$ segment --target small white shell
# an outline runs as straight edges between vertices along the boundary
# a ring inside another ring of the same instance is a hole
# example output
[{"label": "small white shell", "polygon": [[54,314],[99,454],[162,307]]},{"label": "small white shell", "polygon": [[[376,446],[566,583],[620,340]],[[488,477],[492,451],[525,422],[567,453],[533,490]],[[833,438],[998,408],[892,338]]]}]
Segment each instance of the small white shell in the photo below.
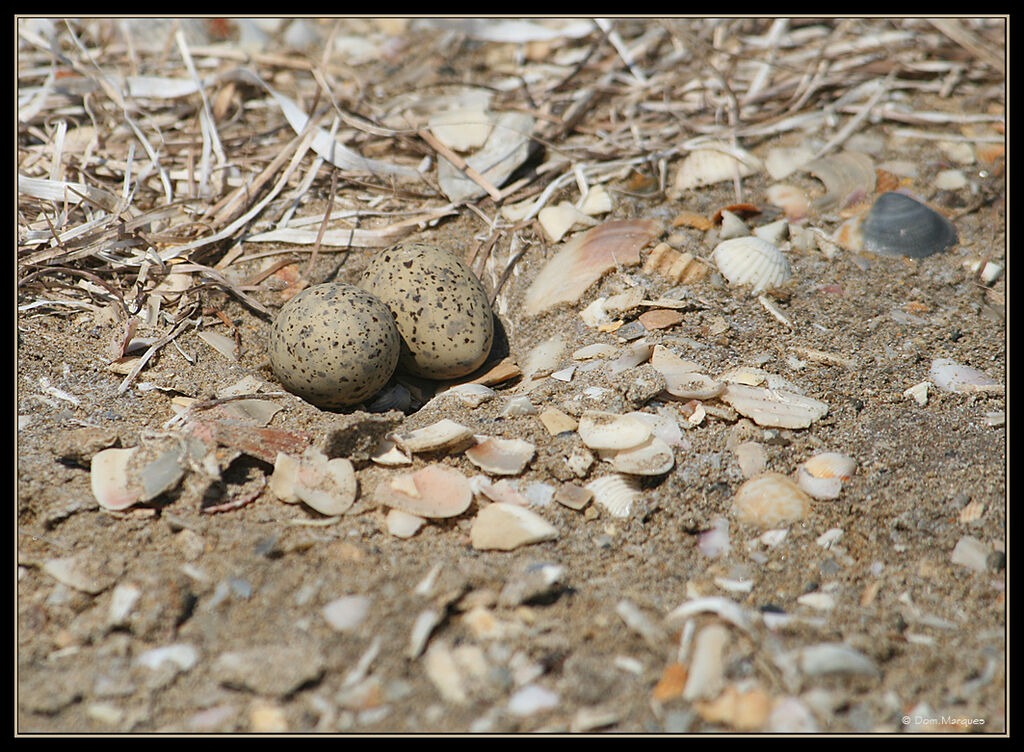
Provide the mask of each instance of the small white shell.
[{"label": "small white shell", "polygon": [[940,358],[932,361],[929,377],[933,384],[944,391],[959,392],[999,392],[1002,386],[986,374],[974,368],[957,363],[950,359]]},{"label": "small white shell", "polygon": [[572,353],[573,360],[585,360],[608,357],[616,353],[616,348],[610,344],[604,343],[596,343],[579,348]]},{"label": "small white shell", "polygon": [[580,419],[577,430],[584,444],[593,449],[608,449],[619,450],[639,446],[652,436],[652,430],[647,423],[631,416],[599,411],[586,411]]},{"label": "small white shell", "polygon": [[638,340],[623,350],[623,352],[615,360],[608,364],[607,370],[610,375],[615,375],[629,369],[646,362],[651,358],[654,350],[654,345],[643,340]]},{"label": "small white shell", "polygon": [[472,429],[446,418],[427,426],[403,433],[395,433],[389,437],[404,451],[408,453],[416,453],[436,451],[453,448],[470,440],[473,435]]},{"label": "small white shell", "polygon": [[767,466],[767,456],[763,445],[757,442],[751,441],[740,443],[734,450],[739,467],[745,478],[749,479],[763,472]]},{"label": "small white shell", "polygon": [[800,466],[796,474],[798,486],[810,496],[819,500],[832,500],[838,498],[842,490],[842,479],[837,477],[816,477],[809,472],[805,466]]},{"label": "small white shell", "polygon": [[750,286],[755,293],[781,286],[792,277],[789,262],[777,246],[756,236],[747,236],[729,239],[719,243],[713,252],[712,257],[723,276],[734,286]]},{"label": "small white shell", "polygon": [[587,484],[585,488],[593,493],[595,502],[605,508],[612,516],[622,518],[628,517],[641,497],[641,487],[640,482],[636,477],[618,474],[613,474],[598,478]]},{"label": "small white shell", "polygon": [[706,400],[718,397],[724,390],[726,385],[704,374],[694,372],[679,374],[669,374],[663,371],[663,374],[666,378],[666,392],[676,398],[687,401],[695,399],[700,400]]},{"label": "small white shell", "polygon": [[495,475],[517,475],[522,472],[533,457],[536,450],[532,443],[519,439],[507,439],[495,437],[477,436],[477,444],[466,450],[464,454],[472,463],[486,472]]},{"label": "small white shell", "polygon": [[126,509],[139,501],[141,494],[139,489],[131,487],[128,481],[128,471],[129,463],[136,452],[138,448],[107,448],[95,454],[91,462],[91,486],[94,495],[102,507],[112,510]]},{"label": "small white shell", "polygon": [[847,455],[839,452],[823,452],[813,456],[804,462],[802,466],[811,476],[818,478],[838,478],[843,481],[848,480],[853,476],[856,468],[856,461]]},{"label": "small white shell", "polygon": [[665,442],[652,435],[648,440],[637,446],[617,451],[612,459],[612,466],[616,471],[630,475],[649,476],[663,475],[671,470],[675,463],[673,452]]},{"label": "small white shell", "polygon": [[810,512],[811,498],[788,478],[778,473],[768,472],[754,477],[744,483],[737,491],[733,499],[733,511],[740,523],[753,525],[764,529],[776,527],[800,520]]},{"label": "small white shell", "polygon": [[736,384],[728,384],[720,396],[721,401],[725,402],[739,413],[754,420],[759,425],[769,427],[792,428],[805,428],[828,413],[829,405],[826,403],[785,390],[776,390]]},{"label": "small white shell", "polygon": [[486,385],[475,383],[466,383],[453,386],[442,394],[449,394],[457,397],[466,404],[473,408],[477,407],[484,402],[496,396],[496,392]]}]

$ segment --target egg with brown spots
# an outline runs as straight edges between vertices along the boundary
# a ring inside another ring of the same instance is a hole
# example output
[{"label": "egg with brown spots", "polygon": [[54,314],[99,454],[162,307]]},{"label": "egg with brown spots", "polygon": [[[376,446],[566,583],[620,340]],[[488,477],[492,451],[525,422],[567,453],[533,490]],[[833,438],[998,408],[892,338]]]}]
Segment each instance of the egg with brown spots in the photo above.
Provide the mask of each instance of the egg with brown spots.
[{"label": "egg with brown spots", "polygon": [[420,243],[406,243],[385,250],[371,261],[360,280],[358,285],[383,301],[393,313],[402,341],[399,369],[415,375],[433,379],[452,379],[467,375],[483,364],[489,354],[494,336],[493,315],[483,286],[467,265],[452,253],[432,245]]},{"label": "egg with brown spots", "polygon": [[343,283],[327,283],[310,287],[289,300],[281,309],[272,327],[269,354],[272,370],[286,389],[320,408],[333,409],[356,404],[373,396],[388,382],[397,365],[401,340],[391,311],[377,298],[357,286]]}]

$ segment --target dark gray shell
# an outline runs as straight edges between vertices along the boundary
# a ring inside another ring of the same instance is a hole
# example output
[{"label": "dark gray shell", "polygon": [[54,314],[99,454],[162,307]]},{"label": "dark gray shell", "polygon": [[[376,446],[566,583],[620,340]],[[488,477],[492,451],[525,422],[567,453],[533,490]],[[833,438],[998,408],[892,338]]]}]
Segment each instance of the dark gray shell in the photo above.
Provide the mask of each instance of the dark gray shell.
[{"label": "dark gray shell", "polygon": [[371,261],[358,284],[384,302],[393,313],[402,341],[399,368],[415,375],[433,379],[453,379],[469,374],[483,364],[490,351],[494,335],[493,316],[485,290],[470,268],[458,257],[441,248],[423,243],[405,243],[385,250]]},{"label": "dark gray shell", "polygon": [[274,322],[270,338],[269,357],[273,372],[287,390],[321,408],[334,409],[359,403],[376,394],[388,381],[395,370],[400,352],[401,340],[391,312],[380,300],[356,286],[343,283],[328,283],[310,287],[289,300],[282,308]]},{"label": "dark gray shell", "polygon": [[861,227],[864,250],[883,255],[923,258],[945,250],[956,243],[958,238],[956,228],[948,219],[924,204],[904,194],[896,192],[887,192],[878,196]]}]

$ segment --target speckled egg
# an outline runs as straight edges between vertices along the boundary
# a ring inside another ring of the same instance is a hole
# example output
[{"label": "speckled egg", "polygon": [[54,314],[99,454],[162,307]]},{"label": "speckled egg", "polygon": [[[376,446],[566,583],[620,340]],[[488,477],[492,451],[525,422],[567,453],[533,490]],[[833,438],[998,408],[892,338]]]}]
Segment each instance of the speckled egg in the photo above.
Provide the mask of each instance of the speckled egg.
[{"label": "speckled egg", "polygon": [[380,300],[358,286],[342,283],[328,283],[313,286],[296,295],[283,306],[273,324],[269,350],[270,363],[274,373],[286,389],[320,408],[333,409],[356,404],[374,395],[388,382],[397,365],[401,340],[391,312]]},{"label": "speckled egg", "polygon": [[428,244],[408,242],[382,252],[372,260],[359,281],[359,286],[375,295],[389,307],[393,314],[402,340],[399,368],[412,374],[433,379],[453,379],[469,374],[483,364],[490,350],[494,333],[492,312],[483,286],[467,265],[452,253]]}]

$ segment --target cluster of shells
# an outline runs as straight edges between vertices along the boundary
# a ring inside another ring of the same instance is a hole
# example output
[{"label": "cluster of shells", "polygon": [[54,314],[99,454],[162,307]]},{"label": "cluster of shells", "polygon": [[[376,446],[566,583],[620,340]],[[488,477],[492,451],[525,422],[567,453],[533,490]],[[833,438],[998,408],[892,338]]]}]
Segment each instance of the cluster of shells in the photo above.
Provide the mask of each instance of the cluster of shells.
[{"label": "cluster of shells", "polygon": [[[685,294],[648,299],[646,284],[624,275],[626,289],[582,303],[584,297],[606,273],[634,268],[684,289],[716,270],[726,284],[756,293],[763,306],[782,323],[789,323],[763,293],[783,290],[794,276],[785,250],[817,248],[827,255],[836,249],[920,258],[945,250],[957,241],[956,230],[946,217],[909,194],[866,154],[850,151],[816,159],[803,149],[771,149],[764,161],[738,147],[711,142],[683,159],[670,195],[680,196],[695,188],[766,170],[775,181],[765,195],[786,217],[749,230],[742,218],[743,205],[723,209],[711,219],[683,210],[673,225],[713,231],[714,247],[706,256],[658,243],[644,256],[643,251],[663,234],[663,224],[653,219],[595,221],[593,215],[611,210],[609,194],[597,186],[579,206],[561,205],[543,213],[542,226],[554,242],[578,224],[590,228],[563,241],[524,292],[522,312],[529,319],[562,304],[581,304],[579,315],[589,329],[615,338],[574,349],[567,363],[564,342],[557,336],[534,347],[521,361],[519,386],[499,392],[478,382],[450,386],[436,398],[457,399],[470,408],[503,397],[502,419],[535,419],[551,437],[574,437],[559,484],[526,479],[539,447],[521,438],[481,433],[448,417],[414,430],[393,430],[380,438],[367,460],[391,472],[366,490],[349,458],[329,455],[286,432],[258,428],[249,442],[262,459],[275,465],[267,489],[283,503],[300,503],[330,518],[347,513],[361,496],[387,510],[387,529],[396,536],[411,537],[430,520],[460,517],[476,506],[469,539],[479,549],[508,549],[558,537],[558,529],[536,511],[553,501],[577,511],[594,505],[613,517],[629,517],[641,506],[646,488],[672,472],[689,445],[684,433],[710,420],[741,422],[764,429],[804,430],[827,414],[830,407],[780,376],[749,365],[720,372],[677,354],[670,341],[650,336],[679,324],[691,302]],[[836,500],[856,469],[855,459],[836,451],[808,457],[789,476],[770,470],[763,444],[744,440],[732,448],[745,482],[736,490],[732,508],[738,521],[768,529],[805,517],[813,500]],[[163,451],[111,448],[93,457],[93,491],[103,507],[116,510],[152,500],[181,482],[186,466],[204,466],[209,477],[217,474],[216,460],[177,446]],[[546,378],[569,385],[579,375],[600,370],[609,386],[591,378],[576,398],[602,403],[620,374],[643,367],[655,380],[632,385],[631,410],[539,408],[530,395]],[[930,385],[950,391],[995,391],[1002,388],[984,374],[954,362],[936,359],[929,378],[905,394],[923,404]],[[780,181],[801,169],[824,183],[825,195],[812,201],[800,188]],[[832,235],[805,226],[810,215],[837,211],[846,219]],[[462,456],[481,473],[468,476],[445,457]],[[387,392],[369,406],[387,409]],[[839,357],[808,350],[808,354],[839,362]],[[978,267],[992,281],[999,273]]]}]

